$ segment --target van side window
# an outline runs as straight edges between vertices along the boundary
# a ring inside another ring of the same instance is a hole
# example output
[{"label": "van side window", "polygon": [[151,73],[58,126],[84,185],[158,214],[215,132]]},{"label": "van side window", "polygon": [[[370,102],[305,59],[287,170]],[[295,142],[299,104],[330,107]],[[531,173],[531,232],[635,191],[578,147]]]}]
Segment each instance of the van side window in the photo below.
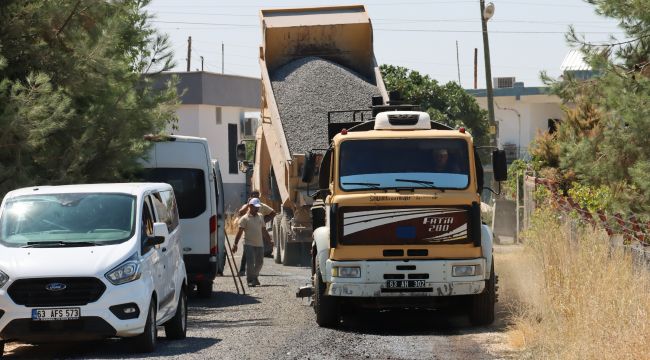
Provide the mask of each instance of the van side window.
[{"label": "van side window", "polygon": [[168,231],[171,233],[178,225],[178,213],[176,203],[172,191],[163,191],[158,193],[154,193],[152,198],[156,212],[158,216],[158,221],[163,222],[167,224]]},{"label": "van side window", "polygon": [[146,196],[143,205],[141,224],[142,231],[141,234],[141,240],[143,244],[148,236],[153,236],[153,226],[154,222],[153,213],[150,205],[149,196]]}]

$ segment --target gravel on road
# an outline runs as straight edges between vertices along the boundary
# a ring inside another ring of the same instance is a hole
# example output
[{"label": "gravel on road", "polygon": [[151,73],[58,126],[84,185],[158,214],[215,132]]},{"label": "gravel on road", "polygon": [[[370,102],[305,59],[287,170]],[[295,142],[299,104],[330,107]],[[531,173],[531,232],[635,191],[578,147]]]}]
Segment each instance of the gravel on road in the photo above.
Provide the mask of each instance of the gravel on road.
[{"label": "gravel on road", "polygon": [[[372,97],[380,94],[376,86],[351,70],[333,62],[316,57],[305,57],[293,61],[276,70],[271,76],[272,86],[288,145],[292,154],[303,154],[314,148],[324,148],[328,147],[327,138],[327,111],[344,110],[370,109]],[[342,118],[351,120],[351,114],[336,115],[337,122]]]},{"label": "gravel on road", "polygon": [[6,359],[69,359],[141,359],[145,358],[176,359],[490,359],[516,358],[516,354],[509,350],[505,322],[500,319],[491,327],[471,327],[466,317],[438,312],[410,311],[359,311],[345,316],[339,329],[318,328],[313,310],[306,299],[295,298],[296,289],[310,281],[310,269],[303,267],[286,267],[274,263],[272,259],[266,258],[260,279],[262,286],[247,289],[247,295],[237,295],[232,278],[228,276],[217,278],[212,299],[190,298],[187,340],[169,341],[164,338],[164,331],[160,330],[157,350],[151,354],[133,354],[125,340],[111,340],[87,343],[45,344],[41,345],[9,344]]}]

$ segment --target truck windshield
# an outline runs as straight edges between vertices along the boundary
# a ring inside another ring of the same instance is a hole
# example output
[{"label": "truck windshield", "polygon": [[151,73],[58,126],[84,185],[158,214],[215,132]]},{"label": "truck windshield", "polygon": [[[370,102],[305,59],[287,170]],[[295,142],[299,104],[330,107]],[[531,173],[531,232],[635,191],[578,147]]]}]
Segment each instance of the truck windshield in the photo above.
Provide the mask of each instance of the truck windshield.
[{"label": "truck windshield", "polygon": [[16,197],[7,201],[0,217],[0,244],[11,247],[53,247],[76,246],[92,246],[114,244],[124,242],[133,236],[135,225],[136,198],[130,195],[122,194],[96,193],[68,193],[64,194],[33,195]]},{"label": "truck windshield", "polygon": [[365,140],[349,140],[342,143],[340,147],[340,188],[347,191],[353,190],[411,188],[464,189],[469,186],[469,172],[468,143],[462,139],[437,139],[387,139]]}]

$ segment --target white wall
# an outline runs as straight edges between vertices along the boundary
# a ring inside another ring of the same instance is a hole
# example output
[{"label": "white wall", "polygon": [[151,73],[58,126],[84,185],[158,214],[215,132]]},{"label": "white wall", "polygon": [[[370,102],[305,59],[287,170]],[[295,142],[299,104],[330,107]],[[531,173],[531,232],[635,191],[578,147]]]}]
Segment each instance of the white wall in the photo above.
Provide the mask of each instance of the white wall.
[{"label": "white wall", "polygon": [[259,109],[240,108],[232,107],[222,107],[221,120],[221,125],[216,124],[216,106],[210,105],[181,105],[177,111],[179,120],[177,130],[169,130],[172,134],[191,136],[203,137],[207,139],[209,144],[212,157],[219,161],[224,185],[229,190],[225,190],[229,194],[226,194],[226,203],[232,202],[231,207],[234,207],[242,201],[244,201],[239,199],[245,198],[245,175],[238,171],[234,174],[229,173],[228,132],[228,124],[236,124],[238,129],[238,143],[241,139],[241,133],[240,120],[243,116],[243,112],[255,112]]},{"label": "white wall", "polygon": [[[495,97],[495,120],[497,121],[499,130],[498,137],[498,146],[501,147],[505,143],[516,144],[520,149],[520,156],[525,156],[530,143],[535,137],[538,131],[547,131],[549,118],[561,119],[564,117],[559,98],[547,95],[534,95],[532,96],[521,96],[519,100],[512,96]],[[487,110],[487,99],[484,97],[477,97],[476,100],[481,108]]]}]

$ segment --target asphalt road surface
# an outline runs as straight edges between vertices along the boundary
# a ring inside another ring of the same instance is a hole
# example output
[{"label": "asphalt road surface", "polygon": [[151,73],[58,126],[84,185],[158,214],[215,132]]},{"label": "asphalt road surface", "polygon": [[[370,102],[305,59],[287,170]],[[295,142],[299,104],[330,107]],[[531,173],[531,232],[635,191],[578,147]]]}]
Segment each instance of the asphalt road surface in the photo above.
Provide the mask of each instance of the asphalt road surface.
[{"label": "asphalt road surface", "polygon": [[314,313],[307,300],[295,298],[296,288],[309,282],[310,270],[305,267],[285,267],[274,263],[272,259],[266,258],[260,279],[262,286],[248,289],[246,295],[237,295],[232,278],[228,276],[217,278],[212,299],[200,299],[195,296],[189,300],[188,338],[180,341],[166,341],[164,331],[160,328],[158,348],[153,354],[133,354],[124,340],[108,340],[99,342],[32,345],[13,343],[7,345],[5,357],[9,359],[138,359],[142,358],[181,359],[500,359],[517,357],[507,347],[506,325],[500,310],[496,323],[489,327],[472,327],[465,316],[431,311],[360,311],[344,316],[341,328],[334,330],[316,326]]}]

